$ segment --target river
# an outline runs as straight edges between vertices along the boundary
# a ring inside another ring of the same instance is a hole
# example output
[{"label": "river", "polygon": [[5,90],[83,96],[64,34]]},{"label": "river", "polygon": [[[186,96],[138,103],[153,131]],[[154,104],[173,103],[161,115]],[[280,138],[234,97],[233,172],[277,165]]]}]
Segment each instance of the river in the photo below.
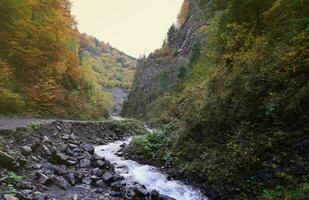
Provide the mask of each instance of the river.
[{"label": "river", "polygon": [[110,143],[102,146],[98,146],[94,149],[96,154],[104,157],[114,165],[116,169],[116,172],[125,177],[127,184],[137,182],[145,186],[149,191],[156,190],[160,193],[176,199],[177,200],[207,200],[207,198],[198,190],[194,188],[179,181],[172,180],[168,180],[167,175],[162,173],[157,168],[147,165],[143,165],[131,160],[127,160],[117,155],[117,152],[122,149],[122,144],[130,144],[131,138],[123,141],[118,141]]}]

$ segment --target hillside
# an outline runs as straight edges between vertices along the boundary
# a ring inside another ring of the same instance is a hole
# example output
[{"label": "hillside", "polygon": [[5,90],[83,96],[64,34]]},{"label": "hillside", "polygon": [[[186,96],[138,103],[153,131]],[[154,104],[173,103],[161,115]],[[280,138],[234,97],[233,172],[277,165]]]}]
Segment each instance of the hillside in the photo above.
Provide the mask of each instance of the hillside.
[{"label": "hillside", "polygon": [[45,117],[68,119],[97,119],[108,116],[112,106],[112,94],[104,90],[104,88],[117,86],[123,88],[129,88],[132,80],[135,68],[135,59],[110,46],[90,36],[84,34],[80,35],[74,19],[71,14],[71,4],[69,0],[48,0],[43,2],[38,0],[27,0],[23,1],[0,1],[0,116],[16,116]]},{"label": "hillside", "polygon": [[[92,70],[95,75],[95,79],[97,79],[98,84],[105,88],[110,87],[119,87],[129,89],[133,80],[135,70],[136,66],[136,59],[130,56],[129,56],[115,48],[113,48],[110,44],[102,42],[95,38],[86,34],[80,34],[80,42],[79,55],[81,62],[81,67],[85,70]],[[90,67],[91,69],[87,68]]]},{"label": "hillside", "polygon": [[149,57],[139,61],[131,92],[123,110],[123,115],[141,119],[153,126],[160,127],[156,133],[135,141],[130,152],[147,162],[154,162],[184,172],[195,179],[212,199],[304,199],[308,194],[308,147],[309,143],[308,132],[309,92],[308,33],[307,4],[303,1],[279,0],[252,1],[238,0],[219,1],[215,0],[185,0],[179,16],[178,24],[171,27],[163,47],[153,53]]}]

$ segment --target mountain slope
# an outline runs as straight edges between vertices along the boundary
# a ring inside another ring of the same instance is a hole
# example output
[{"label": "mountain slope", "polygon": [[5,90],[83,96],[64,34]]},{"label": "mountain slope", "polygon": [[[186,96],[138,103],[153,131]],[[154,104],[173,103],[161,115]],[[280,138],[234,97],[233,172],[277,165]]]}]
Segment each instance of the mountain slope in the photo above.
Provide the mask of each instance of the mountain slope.
[{"label": "mountain slope", "polygon": [[186,172],[204,187],[207,194],[214,199],[303,199],[308,193],[308,150],[309,140],[308,136],[309,90],[308,45],[308,21],[304,1],[279,0],[249,0],[229,0],[224,2],[215,0],[193,0],[184,2],[190,6],[181,25],[170,28],[168,39],[162,48],[139,62],[131,93],[123,111],[124,115],[141,119],[155,126],[164,126],[158,133],[136,141],[132,151],[151,160],[155,158],[158,162]]},{"label": "mountain slope", "polygon": [[120,87],[128,89],[131,85],[133,78],[136,66],[136,59],[130,56],[129,56],[115,48],[114,48],[107,43],[101,42],[95,38],[86,34],[80,34],[80,42],[79,55],[81,62],[81,67],[84,68],[91,67],[94,73],[98,83],[104,87]]}]

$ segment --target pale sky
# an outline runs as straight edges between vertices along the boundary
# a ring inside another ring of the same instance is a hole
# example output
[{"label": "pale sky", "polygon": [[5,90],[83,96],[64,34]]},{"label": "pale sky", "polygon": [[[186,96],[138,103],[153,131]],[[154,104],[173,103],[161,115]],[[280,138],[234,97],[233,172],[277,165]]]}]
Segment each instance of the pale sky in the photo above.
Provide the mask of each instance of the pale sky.
[{"label": "pale sky", "polygon": [[72,13],[76,18],[78,22],[78,27],[81,33],[86,33],[95,37],[104,42],[108,42],[113,46],[130,55],[137,57],[145,53],[146,55],[161,47],[168,31],[169,27],[175,22],[183,0],[71,0],[73,3]]}]

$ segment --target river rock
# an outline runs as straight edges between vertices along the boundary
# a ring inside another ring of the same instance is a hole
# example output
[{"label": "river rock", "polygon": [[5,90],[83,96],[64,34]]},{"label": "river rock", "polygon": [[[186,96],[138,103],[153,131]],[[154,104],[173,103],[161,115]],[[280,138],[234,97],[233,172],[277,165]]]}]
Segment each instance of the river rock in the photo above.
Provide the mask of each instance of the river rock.
[{"label": "river rock", "polygon": [[31,154],[32,152],[32,148],[29,146],[23,146],[22,145],[21,150],[22,155],[27,156]]},{"label": "river rock", "polygon": [[86,159],[81,159],[79,163],[79,167],[84,168],[89,167],[91,163],[90,160]]},{"label": "river rock", "polygon": [[98,169],[98,168],[94,170],[93,173],[95,175],[99,177],[102,177],[104,173],[105,172],[101,169]]},{"label": "river rock", "polygon": [[115,189],[118,190],[120,190],[122,188],[126,185],[126,182],[122,180],[123,181],[116,181],[111,183],[110,186]]},{"label": "river rock", "polygon": [[101,160],[97,160],[95,163],[95,167],[99,167],[100,169],[104,168],[104,167],[106,163],[105,162]]},{"label": "river rock", "polygon": [[166,195],[160,194],[159,198],[157,199],[160,200],[177,200],[173,198]]},{"label": "river rock", "polygon": [[92,161],[100,160],[105,161],[105,158],[101,156],[95,154],[95,155],[92,156]]},{"label": "river rock", "polygon": [[109,172],[105,172],[102,177],[105,182],[109,182],[112,181],[113,177],[113,175]]},{"label": "river rock", "polygon": [[33,197],[32,200],[45,200],[46,199],[46,195],[42,194],[44,193],[39,192],[35,192]]},{"label": "river rock", "polygon": [[141,185],[138,186],[134,188],[134,192],[139,196],[143,197],[148,195],[149,192],[147,190],[145,186]]},{"label": "river rock", "polygon": [[15,166],[15,159],[11,156],[4,152],[0,151],[0,165],[4,167],[9,169],[13,169]]},{"label": "river rock", "polygon": [[36,175],[38,179],[38,182],[43,185],[50,185],[54,183],[53,179],[50,178],[46,175],[42,173],[38,172],[37,171]]},{"label": "river rock", "polygon": [[88,185],[90,185],[92,181],[92,179],[90,177],[86,177],[82,179],[82,183]]},{"label": "river rock", "polygon": [[72,200],[78,200],[78,195],[76,194],[74,194],[72,198]]},{"label": "river rock", "polygon": [[4,197],[5,200],[17,200],[19,199],[10,194],[5,194]]},{"label": "river rock", "polygon": [[106,187],[106,185],[104,181],[102,180],[97,180],[95,184],[96,186],[101,188]]},{"label": "river rock", "polygon": [[42,143],[50,143],[51,141],[47,136],[43,136]]},{"label": "river rock", "polygon": [[82,180],[85,176],[85,172],[81,169],[80,169],[76,171],[75,170],[74,174],[77,179]]},{"label": "river rock", "polygon": [[112,176],[113,181],[119,181],[124,180],[124,177],[120,175],[116,174],[117,175],[113,175],[113,178]]},{"label": "river rock", "polygon": [[68,157],[64,154],[59,152],[58,151],[55,155],[55,162],[59,164],[67,164]]},{"label": "river rock", "polygon": [[48,146],[44,145],[42,145],[43,151],[43,153],[49,156],[53,155],[52,154]]},{"label": "river rock", "polygon": [[89,144],[85,144],[81,145],[81,148],[85,151],[91,154],[95,154],[94,153],[95,150],[93,145]]},{"label": "river rock", "polygon": [[67,167],[65,165],[61,165],[63,166],[57,167],[54,168],[54,172],[55,174],[61,176],[59,175],[64,175],[68,173]]},{"label": "river rock", "polygon": [[153,200],[158,200],[160,195],[158,191],[156,190],[152,190],[151,192],[151,196]]},{"label": "river rock", "polygon": [[65,179],[72,185],[75,185],[76,183],[76,181],[74,173],[70,172],[72,173],[69,173],[65,175]]},{"label": "river rock", "polygon": [[57,182],[57,184],[60,188],[64,190],[68,190],[71,186],[67,180],[66,182],[66,179],[62,177],[60,177]]}]

